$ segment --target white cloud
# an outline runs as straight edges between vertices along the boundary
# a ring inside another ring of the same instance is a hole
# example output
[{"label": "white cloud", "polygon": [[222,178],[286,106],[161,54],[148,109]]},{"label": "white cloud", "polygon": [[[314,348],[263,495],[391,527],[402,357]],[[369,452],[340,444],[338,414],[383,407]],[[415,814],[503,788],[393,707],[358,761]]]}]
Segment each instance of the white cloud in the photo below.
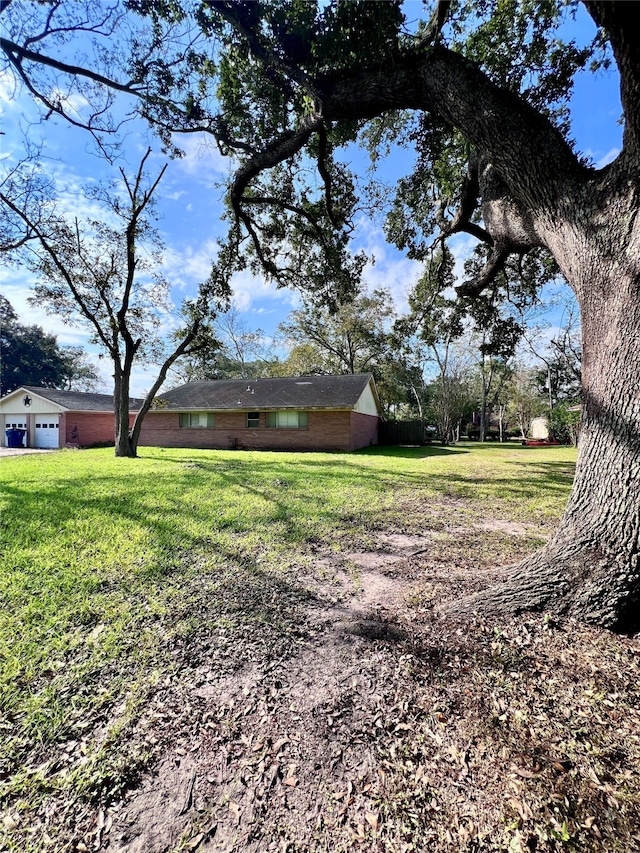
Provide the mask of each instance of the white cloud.
[{"label": "white cloud", "polygon": [[159,370],[159,366],[155,365],[134,366],[131,374],[130,389],[130,395],[133,397],[139,397],[143,398],[149,390],[157,378]]},{"label": "white cloud", "polygon": [[213,240],[208,240],[196,247],[188,244],[182,251],[175,246],[167,248],[164,253],[163,271],[172,286],[182,291],[189,290],[201,282],[206,281],[211,271],[212,263],[218,255],[218,244]]},{"label": "white cloud", "polygon": [[449,248],[453,254],[455,259],[454,268],[454,275],[456,286],[465,280],[464,263],[470,256],[475,248],[478,244],[478,240],[471,236],[464,234],[454,236],[448,243]]},{"label": "white cloud", "polygon": [[82,94],[75,92],[66,92],[57,87],[53,87],[48,96],[50,102],[61,106],[67,114],[75,113],[77,118],[81,118],[82,110],[90,105],[88,101]]},{"label": "white cloud", "polygon": [[607,153],[596,162],[596,168],[600,169],[612,162],[617,158],[620,153],[620,149],[616,147],[610,149]]},{"label": "white cloud", "polygon": [[258,277],[249,271],[245,270],[233,276],[232,281],[233,296],[232,300],[234,305],[241,311],[249,311],[256,302],[266,300],[292,308],[298,305],[299,301],[297,293],[285,288],[277,289],[274,283],[268,281],[262,277]]},{"label": "white cloud", "polygon": [[374,262],[368,262],[363,271],[363,279],[368,290],[383,288],[390,291],[398,312],[404,313],[408,310],[407,297],[422,271],[422,264],[404,257],[400,253],[387,243],[381,228],[369,220],[361,219],[357,224],[357,237],[354,246],[374,258]]},{"label": "white cloud", "polygon": [[191,176],[199,179],[208,185],[228,174],[232,164],[231,159],[221,155],[211,138],[204,134],[185,136],[175,135],[173,141],[184,152],[184,156],[176,161],[178,168]]},{"label": "white cloud", "polygon": [[16,85],[13,77],[6,73],[0,73],[0,108],[3,113],[5,109],[12,111],[20,110],[16,95]]},{"label": "white cloud", "polygon": [[113,368],[109,359],[100,356],[96,353],[90,352],[86,352],[87,361],[92,364],[99,376],[98,385],[96,389],[97,393],[113,393],[114,387]]},{"label": "white cloud", "polygon": [[[390,291],[398,312],[402,314],[408,311],[407,297],[423,271],[423,264],[405,257],[385,240],[382,230],[369,220],[360,220],[357,225],[357,237],[356,246],[375,258],[375,262],[366,264],[363,273],[363,278],[368,289],[384,288]],[[459,234],[449,242],[449,247],[455,258],[454,275],[457,285],[465,279],[464,262],[470,256],[478,241],[470,235]],[[447,295],[455,296],[453,292]]]},{"label": "white cloud", "polygon": [[421,271],[422,265],[406,258],[394,259],[388,257],[378,248],[375,253],[375,264],[368,263],[363,270],[363,279],[369,291],[379,288],[383,288],[389,291],[399,313],[406,313],[408,309],[407,298]]}]

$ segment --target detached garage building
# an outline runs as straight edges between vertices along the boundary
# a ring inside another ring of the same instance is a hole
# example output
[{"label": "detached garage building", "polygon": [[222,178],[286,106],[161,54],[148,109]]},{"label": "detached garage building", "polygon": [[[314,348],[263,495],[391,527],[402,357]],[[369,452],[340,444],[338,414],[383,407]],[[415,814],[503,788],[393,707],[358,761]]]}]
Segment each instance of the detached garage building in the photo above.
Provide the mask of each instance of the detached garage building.
[{"label": "detached garage building", "polygon": [[[30,386],[23,386],[0,399],[1,444],[7,446],[6,429],[21,429],[25,431],[22,446],[53,449],[68,446],[85,447],[114,441],[114,412],[112,395],[59,390]],[[134,414],[140,404],[141,400],[130,400]]]}]

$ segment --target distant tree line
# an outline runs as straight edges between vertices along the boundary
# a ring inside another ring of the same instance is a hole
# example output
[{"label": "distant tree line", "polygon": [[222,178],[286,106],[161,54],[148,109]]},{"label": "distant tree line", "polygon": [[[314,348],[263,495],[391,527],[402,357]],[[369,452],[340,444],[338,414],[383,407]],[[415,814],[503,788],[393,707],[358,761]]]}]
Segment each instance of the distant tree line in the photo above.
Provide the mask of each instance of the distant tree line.
[{"label": "distant tree line", "polygon": [[216,347],[184,359],[174,374],[174,385],[190,380],[253,379],[267,377],[371,372],[375,376],[384,416],[388,419],[424,421],[445,444],[467,435],[480,440],[528,436],[533,417],[545,414],[562,441],[574,439],[577,416],[566,411],[580,400],[580,363],[579,330],[571,302],[566,306],[567,324],[552,335],[550,325],[527,326],[525,318],[496,313],[491,324],[484,317],[482,327],[465,321],[456,304],[439,297],[431,301],[428,313],[419,311],[426,299],[429,270],[410,295],[410,312],[399,317],[390,292],[381,287],[370,292],[360,289],[353,300],[335,309],[311,302],[291,312],[278,328],[275,339],[268,338],[262,329],[251,329],[236,307],[218,316],[214,324]]},{"label": "distant tree line", "polygon": [[99,374],[82,347],[70,346],[60,346],[55,335],[46,332],[38,325],[27,325],[20,322],[17,313],[7,299],[0,295],[0,387],[2,396],[24,385],[28,385],[65,390],[94,391],[99,384]]}]

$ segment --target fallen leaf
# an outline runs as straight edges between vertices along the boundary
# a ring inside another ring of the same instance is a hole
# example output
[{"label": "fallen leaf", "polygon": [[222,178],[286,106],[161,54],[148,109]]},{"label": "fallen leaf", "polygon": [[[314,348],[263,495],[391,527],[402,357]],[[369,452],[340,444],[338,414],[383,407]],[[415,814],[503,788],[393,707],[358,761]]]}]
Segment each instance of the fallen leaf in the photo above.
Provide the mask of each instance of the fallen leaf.
[{"label": "fallen leaf", "polygon": [[356,841],[357,840],[360,841],[364,839],[365,835],[365,828],[363,823],[359,823],[357,826],[357,833],[354,837]]},{"label": "fallen leaf", "polygon": [[365,814],[365,818],[368,824],[370,825],[374,832],[377,832],[378,826],[378,818],[377,814],[367,811]]},{"label": "fallen leaf", "polygon": [[283,780],[283,784],[291,787],[295,787],[297,784],[297,778],[292,776],[289,776]]},{"label": "fallen leaf", "polygon": [[277,755],[284,745],[290,742],[290,739],[287,737],[282,737],[274,744],[273,749],[273,753]]},{"label": "fallen leaf", "polygon": [[95,642],[103,631],[104,631],[106,626],[102,623],[98,623],[94,629],[91,632],[87,638],[87,642]]},{"label": "fallen leaf", "polygon": [[523,778],[531,779],[535,778],[540,775],[541,770],[535,771],[530,771],[512,764],[511,770],[519,776]]}]

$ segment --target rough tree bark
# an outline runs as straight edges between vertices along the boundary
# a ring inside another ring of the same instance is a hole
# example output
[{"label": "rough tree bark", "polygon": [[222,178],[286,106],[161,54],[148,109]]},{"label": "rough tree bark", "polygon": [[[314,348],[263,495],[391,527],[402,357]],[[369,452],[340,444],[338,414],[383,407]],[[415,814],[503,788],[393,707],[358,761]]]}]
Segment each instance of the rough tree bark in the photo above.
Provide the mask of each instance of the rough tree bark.
[{"label": "rough tree bark", "polygon": [[554,253],[580,301],[583,327],[583,414],[576,474],[568,506],[554,535],[546,547],[520,565],[506,582],[467,601],[468,606],[507,612],[548,609],[566,613],[620,631],[637,632],[640,622],[640,293],[637,265],[640,254],[638,231],[628,227],[638,217],[633,190],[626,204],[604,205],[580,222],[584,211],[576,211],[575,221],[565,223],[565,237]]}]

